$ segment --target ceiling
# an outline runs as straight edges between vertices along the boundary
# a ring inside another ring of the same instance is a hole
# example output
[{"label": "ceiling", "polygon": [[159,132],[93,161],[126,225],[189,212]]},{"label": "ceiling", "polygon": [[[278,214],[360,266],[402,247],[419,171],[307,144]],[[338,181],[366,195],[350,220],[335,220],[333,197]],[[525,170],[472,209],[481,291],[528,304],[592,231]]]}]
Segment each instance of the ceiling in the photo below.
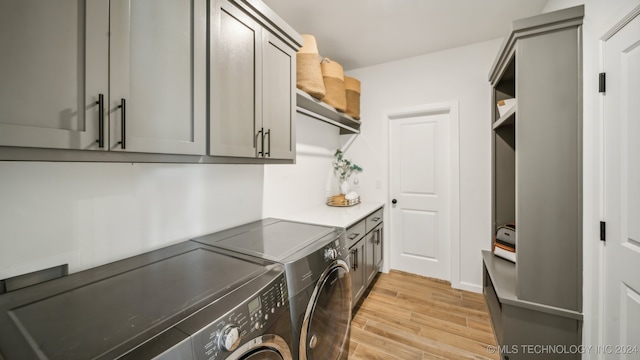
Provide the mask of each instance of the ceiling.
[{"label": "ceiling", "polygon": [[310,34],[315,36],[321,56],[330,58],[340,63],[345,70],[349,70],[503,37],[509,34],[513,20],[540,14],[548,0],[321,0],[262,0],[296,30],[302,34]]}]

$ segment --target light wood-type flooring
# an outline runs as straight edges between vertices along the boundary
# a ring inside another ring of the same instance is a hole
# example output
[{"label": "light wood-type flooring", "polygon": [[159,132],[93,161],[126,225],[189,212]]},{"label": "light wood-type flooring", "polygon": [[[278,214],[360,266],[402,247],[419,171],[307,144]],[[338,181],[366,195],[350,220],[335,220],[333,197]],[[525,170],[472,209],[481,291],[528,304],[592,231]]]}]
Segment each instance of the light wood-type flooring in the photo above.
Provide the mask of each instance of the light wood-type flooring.
[{"label": "light wood-type flooring", "polygon": [[351,327],[351,339],[349,353],[349,360],[407,359],[499,359],[498,355],[488,351],[488,346],[495,346],[487,307],[482,294],[452,289],[449,283],[391,270],[389,274],[380,273],[371,290],[355,313]]}]

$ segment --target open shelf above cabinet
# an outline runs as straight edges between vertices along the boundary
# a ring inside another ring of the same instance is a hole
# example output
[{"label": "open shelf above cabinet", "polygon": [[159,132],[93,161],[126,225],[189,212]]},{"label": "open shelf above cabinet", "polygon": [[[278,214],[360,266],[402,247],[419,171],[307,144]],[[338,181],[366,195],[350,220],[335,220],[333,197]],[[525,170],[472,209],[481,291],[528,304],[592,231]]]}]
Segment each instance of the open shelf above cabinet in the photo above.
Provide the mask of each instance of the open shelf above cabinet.
[{"label": "open shelf above cabinet", "polygon": [[501,127],[502,127],[515,124],[515,116],[517,108],[517,105],[515,105],[510,109],[493,124],[493,129],[496,130]]},{"label": "open shelf above cabinet", "polygon": [[340,128],[340,134],[359,134],[361,122],[337,110],[321,101],[316,99],[299,89],[296,89],[297,109],[296,107],[297,112],[301,113],[316,119],[323,121]]}]

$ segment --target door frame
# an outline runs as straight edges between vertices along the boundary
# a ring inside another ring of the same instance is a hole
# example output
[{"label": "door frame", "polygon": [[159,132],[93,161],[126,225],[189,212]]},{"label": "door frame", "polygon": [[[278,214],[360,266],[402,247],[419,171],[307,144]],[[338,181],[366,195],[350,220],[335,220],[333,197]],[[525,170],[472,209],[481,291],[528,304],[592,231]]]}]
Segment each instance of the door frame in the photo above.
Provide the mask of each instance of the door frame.
[{"label": "door frame", "polygon": [[[459,101],[450,101],[449,102],[435,103],[391,109],[384,112],[383,119],[386,123],[387,139],[387,169],[391,169],[392,160],[390,155],[391,143],[391,126],[393,120],[411,117],[440,114],[449,114],[449,157],[450,199],[450,235],[451,239],[450,248],[450,279],[452,287],[460,289],[474,291],[478,290],[476,286],[467,285],[461,282],[460,237],[460,145],[459,122]],[[387,206],[391,207],[390,201],[391,187],[391,174],[387,170]],[[389,225],[386,230],[387,235],[393,233],[392,228],[398,225],[392,224],[390,214],[387,210],[385,214]],[[390,246],[386,246],[384,250],[384,259],[391,259]],[[384,238],[391,239],[391,235]]]},{"label": "door frame", "polygon": [[[605,246],[603,241],[596,241],[592,237],[584,236],[585,246],[590,246],[595,255],[588,259],[584,259],[583,263],[591,264],[591,273],[583,270],[583,301],[584,307],[583,311],[585,316],[583,327],[591,328],[591,332],[583,331],[583,345],[604,345],[605,327],[606,323],[605,314]],[[604,132],[605,126],[604,99],[605,94],[599,94],[597,125],[599,133],[598,139],[599,143],[598,160],[599,173],[598,182],[599,191],[598,198],[598,213],[601,221],[606,221],[605,214],[605,136]],[[607,68],[605,63],[606,51],[606,42],[636,18],[640,16],[640,4],[624,16],[600,37],[598,46],[599,56],[599,72],[606,72]],[[591,284],[592,276],[596,276],[597,284]],[[583,214],[585,225],[589,219]],[[594,301],[587,309],[587,301]],[[601,359],[604,354],[597,354],[596,358]],[[586,225],[585,231],[590,226]],[[588,256],[586,251],[583,256]],[[598,296],[593,296],[594,292]]]}]

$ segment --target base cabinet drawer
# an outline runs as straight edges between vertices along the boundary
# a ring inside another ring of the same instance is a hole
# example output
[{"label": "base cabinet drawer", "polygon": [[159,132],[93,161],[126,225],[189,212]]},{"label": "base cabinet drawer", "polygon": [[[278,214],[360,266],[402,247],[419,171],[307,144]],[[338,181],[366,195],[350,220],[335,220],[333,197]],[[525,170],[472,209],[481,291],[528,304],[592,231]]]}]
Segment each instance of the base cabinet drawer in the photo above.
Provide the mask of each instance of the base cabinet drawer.
[{"label": "base cabinet drawer", "polygon": [[383,222],[383,210],[381,209],[375,212],[367,217],[365,221],[366,227],[366,232],[368,233],[374,229],[375,227]]},{"label": "base cabinet drawer", "polygon": [[363,238],[366,233],[366,228],[365,221],[364,219],[353,225],[346,230],[347,243],[349,247],[353,246],[356,243]]}]

